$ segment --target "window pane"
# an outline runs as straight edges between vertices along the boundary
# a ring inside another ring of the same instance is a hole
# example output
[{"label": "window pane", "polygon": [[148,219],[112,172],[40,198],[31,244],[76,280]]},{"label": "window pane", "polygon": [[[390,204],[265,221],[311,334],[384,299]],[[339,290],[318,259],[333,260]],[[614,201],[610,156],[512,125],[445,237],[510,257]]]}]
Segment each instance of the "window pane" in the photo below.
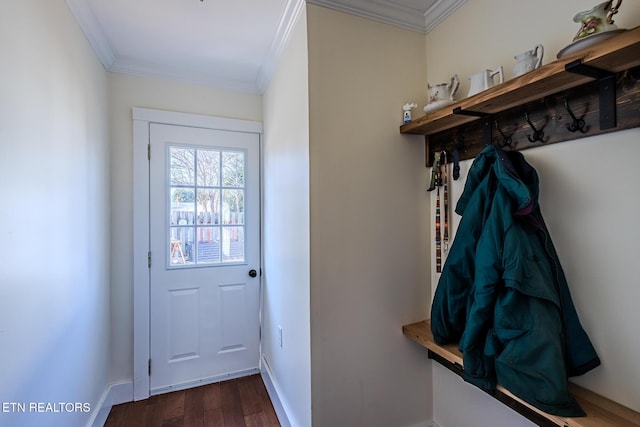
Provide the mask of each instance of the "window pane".
[{"label": "window pane", "polygon": [[230,187],[244,187],[244,152],[226,151],[222,153],[222,178],[223,186]]},{"label": "window pane", "polygon": [[220,191],[216,189],[198,189],[197,194],[197,217],[198,225],[204,224],[205,225],[219,224],[220,214]]},{"label": "window pane", "polygon": [[223,190],[223,207],[222,211],[223,215],[223,224],[244,224],[244,190]]},{"label": "window pane", "polygon": [[245,262],[245,251],[244,226],[245,170],[246,152],[236,150],[225,150],[206,147],[169,146],[170,161],[168,186],[170,215],[169,228],[169,267],[175,267]]},{"label": "window pane", "polygon": [[245,258],[244,231],[244,227],[222,227],[222,262],[243,262]]},{"label": "window pane", "polygon": [[171,194],[170,225],[195,225],[195,196],[193,188],[179,188],[171,187]]},{"label": "window pane", "polygon": [[190,148],[170,147],[170,185],[194,185],[195,175],[195,165],[194,160],[195,150]]},{"label": "window pane", "polygon": [[220,263],[220,229],[217,227],[198,227],[197,230],[198,243],[197,248],[197,264],[210,263]]},{"label": "window pane", "polygon": [[194,227],[170,227],[169,261],[170,265],[189,264],[194,264],[193,254],[194,246]]},{"label": "window pane", "polygon": [[198,186],[220,186],[220,152],[217,150],[207,150],[199,149],[197,153],[198,162],[197,165],[197,172]]}]

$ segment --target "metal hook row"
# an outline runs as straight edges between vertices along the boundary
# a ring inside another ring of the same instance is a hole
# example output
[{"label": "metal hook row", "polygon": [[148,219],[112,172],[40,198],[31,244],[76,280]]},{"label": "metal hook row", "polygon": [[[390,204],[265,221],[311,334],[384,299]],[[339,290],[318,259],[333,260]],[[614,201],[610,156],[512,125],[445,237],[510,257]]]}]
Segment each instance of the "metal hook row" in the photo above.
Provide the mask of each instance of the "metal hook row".
[{"label": "metal hook row", "polygon": [[[511,148],[515,148],[517,144],[513,140],[514,132],[507,134],[501,129],[497,120],[492,120],[493,124],[500,135],[501,139],[497,138],[494,140],[490,139],[491,115],[470,111],[463,110],[459,107],[453,110],[454,114],[463,114],[484,117],[485,124],[485,143],[495,143],[498,147],[503,148],[507,147]],[[577,132],[586,133],[589,129],[584,119],[586,112],[578,118],[569,105],[568,99],[564,98],[564,107],[571,118],[572,122],[566,124],[566,128],[571,132]],[[545,137],[544,129],[548,121],[548,117],[545,117],[547,120],[541,128],[536,127],[529,117],[529,113],[525,111],[524,115],[527,123],[533,132],[526,136],[530,143],[540,142],[544,144],[549,141],[549,136]],[[460,151],[467,151],[464,141],[464,136],[461,132],[456,131],[453,136],[453,144],[454,160]],[[444,143],[441,143],[441,151],[444,150]],[[454,165],[454,178],[456,174]],[[486,136],[488,133],[489,139]]]},{"label": "metal hook row", "polygon": [[[512,138],[513,134],[507,135],[503,132],[499,125],[497,120],[494,120],[494,124],[496,129],[502,137],[502,143],[497,140],[494,142],[501,148],[509,147],[510,148],[515,148],[516,144],[514,143]],[[532,143],[539,141],[543,143],[547,141],[544,140],[544,133],[543,128],[538,130],[531,121],[527,112],[525,112],[525,118],[527,122],[532,129],[534,134],[528,135],[528,140]]]},{"label": "metal hook row", "polygon": [[[577,132],[586,133],[590,127],[586,125],[584,118],[586,111],[581,117],[577,117],[570,107],[567,99],[565,97],[564,102],[565,109],[572,119],[571,123],[566,124],[566,128],[571,132]],[[524,112],[525,120],[531,128],[533,132],[527,136],[530,143],[539,142],[544,143],[548,141],[548,136],[545,141],[544,126],[539,129],[530,120],[528,112]],[[500,128],[497,121],[494,121],[495,126],[502,137],[502,143],[497,143],[501,147],[513,147],[512,135],[506,135]]]}]

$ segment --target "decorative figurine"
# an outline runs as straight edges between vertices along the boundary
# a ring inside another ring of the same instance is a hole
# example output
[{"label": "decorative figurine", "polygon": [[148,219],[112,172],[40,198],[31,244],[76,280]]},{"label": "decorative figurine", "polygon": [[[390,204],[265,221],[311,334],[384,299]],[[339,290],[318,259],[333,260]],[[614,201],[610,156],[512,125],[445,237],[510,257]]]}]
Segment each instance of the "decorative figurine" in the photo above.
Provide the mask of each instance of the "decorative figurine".
[{"label": "decorative figurine", "polygon": [[411,117],[411,111],[413,108],[417,108],[417,104],[415,103],[408,103],[403,105],[403,109],[404,113],[403,118],[403,123],[406,124],[410,122],[411,122],[412,118]]}]

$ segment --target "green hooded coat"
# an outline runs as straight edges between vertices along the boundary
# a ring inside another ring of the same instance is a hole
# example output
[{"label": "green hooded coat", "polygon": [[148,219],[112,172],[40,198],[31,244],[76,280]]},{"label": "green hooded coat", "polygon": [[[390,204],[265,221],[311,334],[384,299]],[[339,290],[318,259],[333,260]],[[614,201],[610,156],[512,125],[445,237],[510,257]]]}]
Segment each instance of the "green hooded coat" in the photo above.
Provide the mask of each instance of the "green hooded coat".
[{"label": "green hooded coat", "polygon": [[568,391],[568,377],[583,374],[599,365],[600,361],[578,318],[561,265],[538,206],[539,181],[535,169],[527,163],[520,152],[502,150],[489,146],[480,153],[471,166],[463,193],[456,206],[456,211],[462,218],[438,283],[431,311],[431,326],[435,341],[440,344],[457,342],[463,355],[465,380],[488,391],[493,391],[497,382],[525,401],[548,413],[568,417],[585,415]]}]

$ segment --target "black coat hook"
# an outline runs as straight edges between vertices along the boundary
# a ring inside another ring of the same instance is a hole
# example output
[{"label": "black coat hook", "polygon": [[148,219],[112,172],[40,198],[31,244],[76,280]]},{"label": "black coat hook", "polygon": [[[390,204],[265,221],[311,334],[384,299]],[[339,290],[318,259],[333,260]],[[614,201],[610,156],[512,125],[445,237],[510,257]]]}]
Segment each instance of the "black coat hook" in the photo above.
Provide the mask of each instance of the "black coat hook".
[{"label": "black coat hook", "polygon": [[512,141],[512,136],[510,135],[508,136],[503,133],[498,124],[497,120],[495,120],[494,123],[496,128],[502,137],[502,143],[500,143],[496,138],[496,141],[497,145],[501,148],[510,147],[508,148],[513,148]]},{"label": "black coat hook", "polygon": [[572,119],[572,124],[566,124],[567,129],[572,133],[578,131],[582,133],[586,133],[589,129],[584,120],[585,113],[579,118],[576,117],[569,106],[567,99],[565,97],[564,102],[565,108]]},{"label": "black coat hook", "polygon": [[532,129],[534,131],[532,135],[528,135],[528,140],[532,143],[538,141],[544,143],[544,132],[542,128],[538,130],[530,120],[527,112],[525,112],[525,118],[527,122]]}]

